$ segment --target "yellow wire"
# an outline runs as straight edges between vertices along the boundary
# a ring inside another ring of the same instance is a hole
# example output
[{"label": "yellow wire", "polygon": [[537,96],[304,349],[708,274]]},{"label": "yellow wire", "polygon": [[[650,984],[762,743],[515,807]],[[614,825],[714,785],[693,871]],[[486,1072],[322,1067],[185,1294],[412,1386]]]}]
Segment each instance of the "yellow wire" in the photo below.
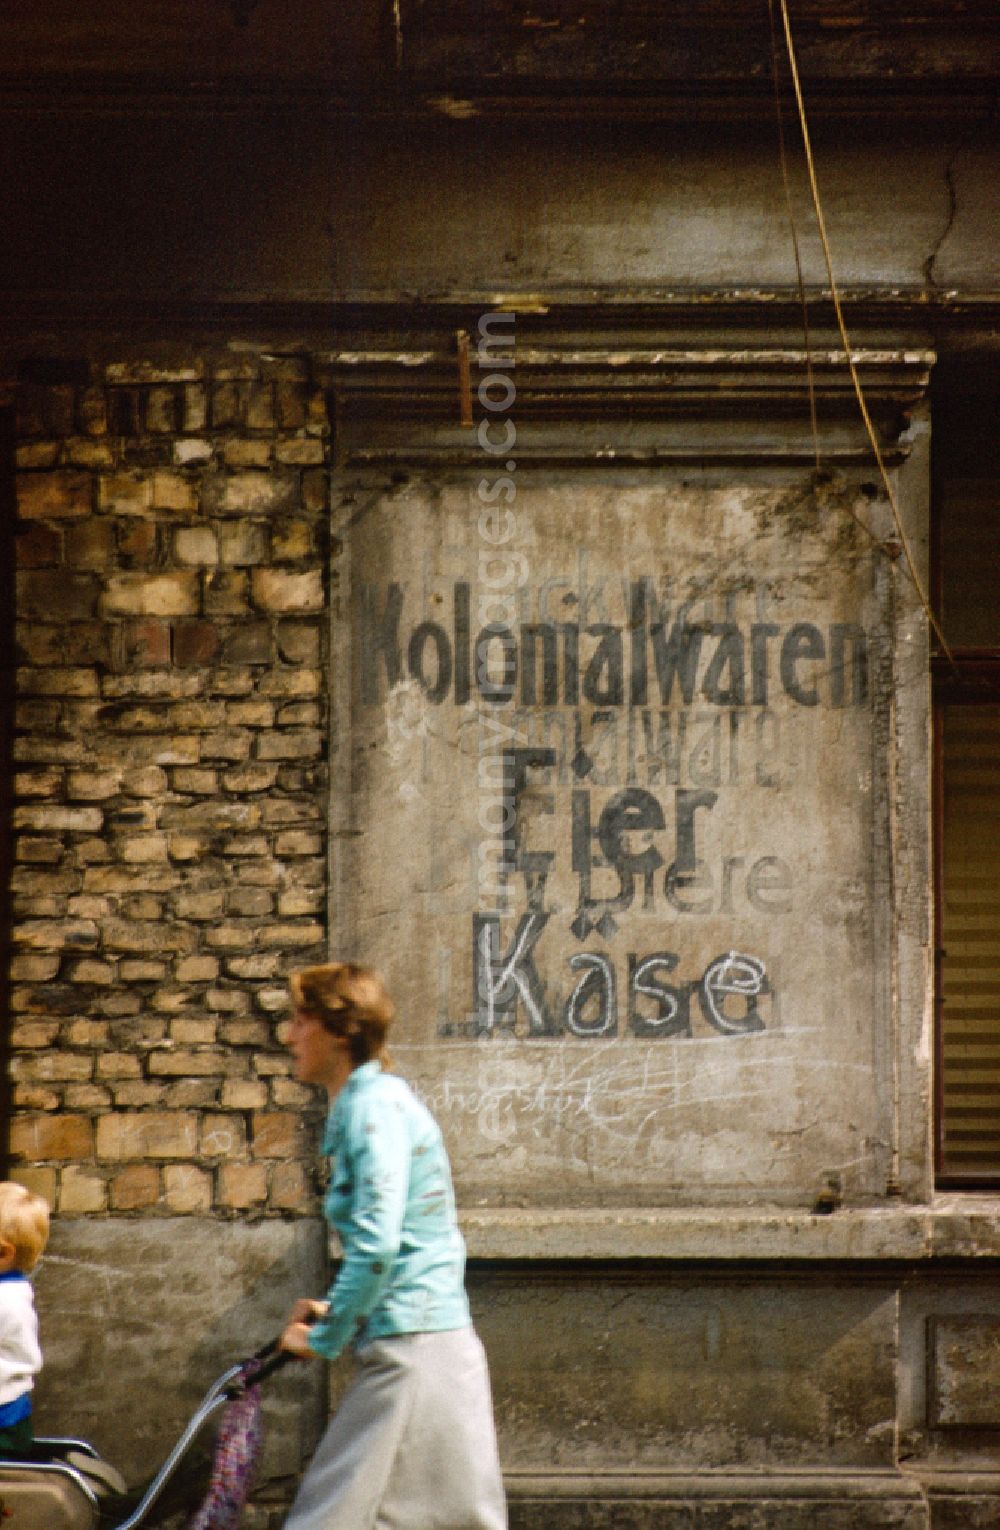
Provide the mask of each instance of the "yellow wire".
[{"label": "yellow wire", "polygon": [[819,191],[788,9],[787,0],[779,0],[792,81],[795,93],[814,209],[824,254],[833,304],[843,347],[859,408],[886,493],[909,572],[925,613],[946,657],[954,664],[953,657],[939,622],[932,609],[918,572],[893,489],[868,409],[857,369],[852,354],[835,276]]},{"label": "yellow wire", "polygon": [[806,358],[806,369],[810,416],[816,473],[821,471],[821,463],[814,372],[812,361],[811,342],[807,300],[799,240],[792,202],[779,79],[777,34],[774,11],[774,0],[768,0],[768,7],[771,42],[771,59],[780,162],[788,223],[792,242],[801,310]]}]

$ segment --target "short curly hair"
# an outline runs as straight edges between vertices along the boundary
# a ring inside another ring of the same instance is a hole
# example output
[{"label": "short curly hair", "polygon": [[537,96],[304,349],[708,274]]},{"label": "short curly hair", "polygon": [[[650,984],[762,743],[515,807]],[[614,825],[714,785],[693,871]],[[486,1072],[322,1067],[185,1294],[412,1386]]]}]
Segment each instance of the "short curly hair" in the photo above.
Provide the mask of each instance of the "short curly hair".
[{"label": "short curly hair", "polygon": [[290,976],[290,992],[297,1008],[316,1017],[329,1033],[346,1038],[352,1063],[355,1067],[377,1059],[387,1068],[386,1036],[396,1010],[381,977],[371,967],[345,962],[319,965],[296,971]]}]

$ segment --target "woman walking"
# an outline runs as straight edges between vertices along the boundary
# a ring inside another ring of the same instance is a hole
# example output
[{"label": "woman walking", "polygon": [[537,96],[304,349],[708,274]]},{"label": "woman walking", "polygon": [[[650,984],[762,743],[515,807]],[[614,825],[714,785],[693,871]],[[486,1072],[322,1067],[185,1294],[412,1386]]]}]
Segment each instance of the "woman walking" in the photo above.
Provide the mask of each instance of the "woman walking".
[{"label": "woman walking", "polygon": [[449,1164],[437,1124],[403,1081],[386,1070],[385,1043],[394,1008],[378,974],[360,965],[337,963],[301,970],[290,979],[294,1010],[286,1036],[298,1080],[326,1088],[331,1103],[323,1145],[333,1162],[325,1213],[343,1243],[343,1261],[325,1302],[302,1298],[291,1313],[280,1344],[294,1355],[333,1358],[351,1344],[357,1372],[308,1467],[285,1525],[288,1530],[503,1530],[507,1523],[485,1356],[471,1323],[464,1283],[465,1246],[458,1230]]}]

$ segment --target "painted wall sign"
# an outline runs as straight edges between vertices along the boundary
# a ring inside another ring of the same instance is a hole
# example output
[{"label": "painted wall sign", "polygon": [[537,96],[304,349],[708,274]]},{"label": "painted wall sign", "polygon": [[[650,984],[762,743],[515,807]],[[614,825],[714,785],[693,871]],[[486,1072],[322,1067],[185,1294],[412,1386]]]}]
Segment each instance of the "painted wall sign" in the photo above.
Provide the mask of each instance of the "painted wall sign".
[{"label": "painted wall sign", "polygon": [[[401,990],[406,1023],[397,1051],[448,1129],[463,1190],[485,1200],[664,1199],[690,1188],[794,1196],[828,1171],[875,1184],[881,1151],[871,1052],[872,934],[865,921],[873,872],[870,774],[877,617],[870,554],[841,519],[804,516],[801,490],[519,484],[515,508],[484,503],[484,485],[416,484],[375,497],[355,522],[350,551],[350,598],[340,630],[339,735],[351,741],[353,819],[343,826],[342,926]],[[858,1104],[849,1123],[818,1108],[836,1078]]]}]

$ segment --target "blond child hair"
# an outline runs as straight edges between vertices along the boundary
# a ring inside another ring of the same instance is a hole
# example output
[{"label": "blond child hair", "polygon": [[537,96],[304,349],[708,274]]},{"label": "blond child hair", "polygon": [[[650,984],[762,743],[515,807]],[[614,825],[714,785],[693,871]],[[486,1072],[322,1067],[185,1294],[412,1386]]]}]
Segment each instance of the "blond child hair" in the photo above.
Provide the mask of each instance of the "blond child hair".
[{"label": "blond child hair", "polygon": [[50,1223],[50,1209],[45,1200],[19,1183],[11,1181],[0,1181],[0,1243],[6,1243],[14,1247],[13,1268],[22,1273],[28,1273],[40,1259],[48,1240]]}]

